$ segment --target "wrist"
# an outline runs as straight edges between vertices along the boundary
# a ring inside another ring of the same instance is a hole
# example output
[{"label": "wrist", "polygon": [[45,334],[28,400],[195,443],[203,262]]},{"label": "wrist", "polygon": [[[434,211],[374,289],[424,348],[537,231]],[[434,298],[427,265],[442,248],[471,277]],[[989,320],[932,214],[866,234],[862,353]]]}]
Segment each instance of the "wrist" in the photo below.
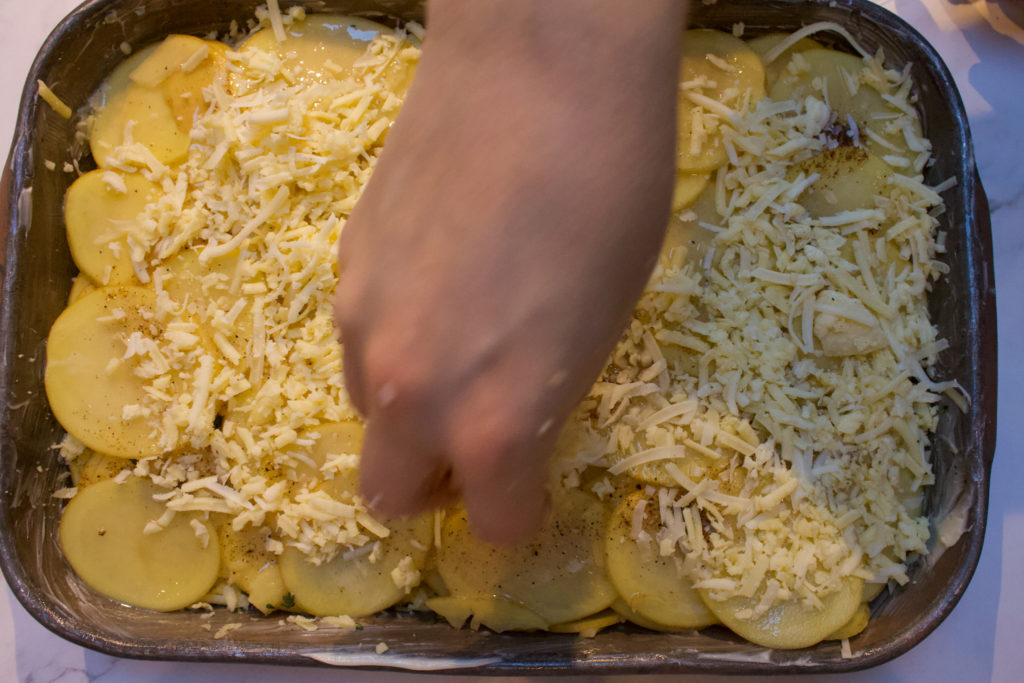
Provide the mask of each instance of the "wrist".
[{"label": "wrist", "polygon": [[566,77],[584,77],[589,73],[674,68],[678,61],[678,40],[683,30],[687,5],[687,0],[647,0],[635,3],[618,0],[431,0],[428,6],[428,29],[423,61],[439,61],[446,64],[472,64],[483,69],[493,67],[501,69],[504,75],[524,74],[534,82],[552,75],[564,84]]}]

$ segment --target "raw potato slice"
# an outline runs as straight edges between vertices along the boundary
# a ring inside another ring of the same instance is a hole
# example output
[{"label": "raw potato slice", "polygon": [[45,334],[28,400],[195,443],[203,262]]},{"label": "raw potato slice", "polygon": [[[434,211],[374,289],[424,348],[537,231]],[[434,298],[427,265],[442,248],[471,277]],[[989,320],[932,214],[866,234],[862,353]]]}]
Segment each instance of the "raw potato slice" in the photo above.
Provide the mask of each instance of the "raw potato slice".
[{"label": "raw potato slice", "polygon": [[[322,425],[303,434],[303,439],[312,438],[313,434],[318,434],[315,444],[303,453],[304,458],[296,457],[294,466],[287,473],[290,480],[313,489],[324,491],[336,500],[350,505],[359,495],[357,461],[353,458],[350,463],[329,468],[329,473],[322,470],[325,464],[336,460],[340,457],[357,455],[361,453],[366,430],[363,424],[354,421],[328,424]],[[311,460],[315,467],[309,465]]]},{"label": "raw potato slice", "polygon": [[[886,125],[907,124],[915,137],[920,137],[921,131],[917,117],[910,117],[884,99],[881,93],[873,87],[860,82],[860,75],[866,64],[859,56],[826,49],[816,49],[800,53],[810,67],[796,72],[787,69],[769,92],[772,100],[780,101],[811,96],[826,100],[837,115],[837,123],[845,127],[848,114],[857,124],[860,139],[869,151],[878,156],[897,154],[913,159],[919,152],[910,150],[903,130],[886,130]],[[885,144],[878,144],[864,132],[869,129],[885,140]],[[818,86],[825,83],[825,95]],[[851,93],[851,84],[856,86],[856,91]]]},{"label": "raw potato slice", "polygon": [[98,108],[89,128],[90,147],[94,159],[101,168],[109,168],[114,150],[124,144],[126,130],[130,131],[132,140],[143,145],[162,163],[171,164],[186,156],[190,142],[188,134],[181,131],[174,118],[174,114],[161,89],[143,86],[132,81],[130,75],[157,47],[152,46],[135,54],[116,68],[100,87]]},{"label": "raw potato slice", "polygon": [[775,606],[756,619],[745,619],[736,615],[756,606],[761,598],[756,595],[752,598],[737,597],[722,601],[716,600],[705,589],[699,591],[704,602],[723,624],[742,637],[761,646],[780,649],[796,649],[811,646],[827,638],[850,621],[861,603],[863,583],[859,578],[847,577],[838,590],[822,598],[823,605],[820,610],[807,606],[795,598]]},{"label": "raw potato slice", "polygon": [[672,212],[677,213],[689,207],[695,202],[710,180],[710,173],[677,173],[672,200]]},{"label": "raw potato slice", "polygon": [[446,516],[438,558],[438,570],[453,596],[500,595],[519,603],[538,614],[549,623],[569,622],[590,615],[609,607],[617,594],[607,578],[601,545],[606,519],[605,507],[595,498],[579,490],[565,490],[553,495],[553,508],[541,529],[531,541],[514,546],[495,546],[482,541],[472,533],[465,510],[452,511]]},{"label": "raw potato slice", "polygon": [[[124,406],[152,404],[155,399],[148,398],[145,381],[134,374],[135,360],[122,361],[126,348],[123,339],[134,332],[141,332],[145,338],[160,339],[163,335],[161,326],[151,319],[156,307],[155,296],[151,290],[139,287],[107,287],[89,293],[65,310],[55,322],[48,337],[45,387],[50,406],[60,424],[88,447],[108,455],[126,458],[142,458],[160,454],[162,450],[156,434],[159,419],[138,415],[124,418]],[[173,385],[167,390],[170,395],[177,395],[177,389]]]},{"label": "raw potato slice", "polygon": [[[353,76],[353,67],[377,35],[394,33],[393,29],[368,19],[343,15],[315,14],[284,28],[287,39],[279,43],[271,29],[265,28],[252,35],[239,49],[243,52],[253,49],[277,55],[283,62],[284,67],[291,70],[300,83],[324,83]],[[396,78],[395,85],[403,81],[405,90],[413,74],[403,74],[404,68],[395,60],[386,68],[388,78]],[[247,93],[260,83],[233,74],[231,78],[232,88],[239,94]]]},{"label": "raw potato slice", "polygon": [[793,54],[813,49],[819,49],[824,46],[809,38],[803,38],[785,50],[770,62],[765,62],[766,54],[784,40],[789,39],[789,34],[783,33],[773,33],[754,38],[747,41],[748,46],[757,53],[762,60],[765,70],[765,87],[770,91],[787,66]]},{"label": "raw potato slice", "polygon": [[799,201],[811,217],[818,218],[832,216],[842,212],[876,208],[875,199],[884,194],[888,179],[893,175],[893,169],[878,157],[861,148],[853,147],[839,147],[793,165],[786,176],[791,182],[802,172],[806,177],[815,174],[821,176],[800,194]]},{"label": "raw potato slice", "polygon": [[97,289],[97,285],[86,275],[80,274],[73,279],[71,288],[68,297],[67,305],[69,306],[87,294]]},{"label": "raw potato slice", "polygon": [[426,601],[427,606],[445,619],[453,628],[460,628],[470,619],[470,627],[475,629],[482,625],[496,632],[545,630],[550,625],[544,619],[526,607],[501,597],[475,596],[450,596],[432,598]]},{"label": "raw potato slice", "polygon": [[[659,526],[657,503],[651,501],[640,491],[623,500],[611,514],[605,536],[605,549],[608,574],[619,594],[632,611],[647,619],[670,628],[699,628],[717,623],[717,619],[704,604],[689,578],[682,574],[682,557],[675,555],[665,557],[661,555],[654,537]],[[649,539],[637,541],[632,538],[634,511],[641,502],[645,505],[642,529],[649,535]]]},{"label": "raw potato slice", "polygon": [[342,552],[329,561],[316,566],[298,549],[288,546],[280,558],[281,573],[288,591],[294,596],[296,609],[318,616],[347,615],[354,617],[370,615],[392,606],[406,595],[395,574],[402,571],[401,564],[411,557],[412,569],[422,567],[432,536],[432,515],[422,515],[416,518],[385,522],[391,533],[380,540],[380,552],[373,562],[367,553],[346,559]]},{"label": "raw potato slice", "polygon": [[[65,207],[65,220],[69,247],[76,265],[92,281],[106,285],[129,285],[138,283],[131,259],[128,244],[124,236],[126,228],[134,222],[149,202],[160,195],[160,187],[136,173],[122,174],[115,171],[96,170],[79,177],[68,190]],[[124,183],[125,193],[116,187],[119,181]]]},{"label": "raw potato slice", "polygon": [[[97,483],[80,491],[65,508],[60,524],[59,535],[64,554],[73,568],[84,581],[100,593],[135,606],[162,611],[182,609],[202,599],[217,580],[220,559],[216,533],[195,513],[176,513],[163,530],[148,534],[143,531],[149,522],[159,519],[166,511],[165,505],[152,496],[165,491],[145,479],[131,477],[123,485],[110,480]],[[193,520],[207,530],[202,540],[197,535]]]},{"label": "raw potato slice", "polygon": [[599,631],[622,622],[622,618],[612,608],[595,615],[579,620],[550,626],[548,630],[555,633],[575,633],[585,638],[593,638]]},{"label": "raw potato slice", "polygon": [[[223,358],[230,364],[240,369],[248,368],[253,334],[252,303],[247,301],[231,325],[215,327],[209,312],[215,310],[230,311],[238,300],[246,298],[238,291],[233,292],[239,260],[237,250],[202,263],[195,249],[183,249],[157,267],[155,275],[160,277],[161,285],[174,303],[184,306],[184,310],[199,327],[195,332],[202,340],[205,348],[211,353]],[[252,396],[258,391],[258,387],[243,392],[243,396]]]},{"label": "raw potato slice", "polygon": [[230,582],[236,585],[248,594],[249,602],[256,608],[266,614],[281,608],[287,591],[282,578],[276,555],[266,549],[266,543],[270,535],[268,528],[250,526],[238,531],[234,530],[231,523],[227,522],[221,527],[219,535],[222,565]]},{"label": "raw potato slice", "polygon": [[866,603],[862,603],[858,608],[854,615],[849,622],[828,637],[827,640],[839,640],[853,638],[864,630],[869,622],[870,618],[870,609]]},{"label": "raw potato slice", "polygon": [[887,583],[883,582],[879,582],[877,583],[865,583],[864,592],[862,599],[865,603],[870,602],[883,592],[883,590],[887,587]]},{"label": "raw potato slice", "polygon": [[[365,616],[390,607],[405,597],[406,591],[400,584],[402,571],[417,571],[423,567],[433,536],[433,515],[422,515],[415,518],[383,522],[391,533],[380,541],[380,554],[372,562],[368,553],[346,559],[343,553],[320,565],[314,565],[295,547],[287,547],[280,560],[281,571],[286,587],[293,594],[297,609],[321,616],[344,614],[351,616]],[[293,473],[295,481],[327,493],[335,500],[344,504],[352,504],[358,500],[358,472],[356,467],[343,465],[324,471],[324,466],[342,456],[357,454],[361,451],[365,428],[357,422],[343,422],[318,427],[314,431],[321,436],[305,455],[315,464],[315,468],[299,459]]]},{"label": "raw potato slice", "polygon": [[[713,112],[704,105],[695,103],[691,96],[706,97],[729,109],[739,113],[745,101],[752,107],[765,96],[764,70],[759,57],[741,40],[727,33],[705,29],[685,31],[679,81],[689,87],[680,89],[678,104],[678,117],[677,170],[691,173],[712,171],[724,163],[728,157],[722,142],[721,128],[730,123],[722,119],[722,114]],[[725,70],[716,62],[720,60],[728,66]],[[704,86],[692,85],[704,81]]]},{"label": "raw potato slice", "polygon": [[86,449],[69,464],[73,485],[82,488],[114,478],[124,470],[132,468],[133,463],[122,458],[112,457]]},{"label": "raw potato slice", "polygon": [[624,600],[620,597],[613,602],[611,609],[624,619],[636,625],[650,630],[664,632],[674,632],[686,629],[670,627],[653,621],[643,616],[632,610]]},{"label": "raw potato slice", "polygon": [[150,56],[130,73],[129,77],[135,83],[145,87],[160,89],[171,109],[172,117],[181,132],[186,134],[190,131],[198,114],[207,108],[202,91],[226,72],[226,46],[218,42],[185,35],[170,35],[160,43]]}]

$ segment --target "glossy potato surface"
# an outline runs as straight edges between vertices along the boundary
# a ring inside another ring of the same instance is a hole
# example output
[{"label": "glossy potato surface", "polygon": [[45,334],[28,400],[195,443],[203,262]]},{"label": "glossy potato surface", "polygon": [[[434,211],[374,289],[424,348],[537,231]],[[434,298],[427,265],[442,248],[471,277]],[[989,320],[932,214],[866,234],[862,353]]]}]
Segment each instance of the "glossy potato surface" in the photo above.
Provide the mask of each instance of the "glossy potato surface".
[{"label": "glossy potato surface", "polygon": [[126,348],[124,339],[135,332],[153,338],[162,335],[160,326],[151,318],[156,305],[152,290],[139,287],[106,287],[88,293],[64,311],[55,322],[48,337],[45,388],[52,411],[63,427],[87,446],[104,454],[126,458],[148,457],[162,452],[156,432],[156,418],[140,415],[124,419],[123,408],[127,405],[145,405],[148,399],[145,381],[134,373],[135,359],[122,361]]},{"label": "glossy potato surface", "polygon": [[617,594],[608,579],[601,549],[606,513],[597,498],[577,490],[565,490],[553,499],[551,512],[539,532],[528,542],[512,546],[495,546],[481,540],[472,533],[465,510],[450,511],[445,520],[437,569],[454,596],[499,595],[520,603],[550,623],[573,621],[608,608]]},{"label": "glossy potato surface", "polygon": [[[65,206],[65,221],[68,244],[75,263],[88,279],[103,285],[122,285],[139,284],[132,264],[128,243],[124,235],[127,229],[145,209],[148,203],[160,196],[160,188],[138,173],[120,174],[114,171],[95,170],[79,177],[68,190]],[[109,184],[107,174],[114,174],[125,184],[125,193]]]},{"label": "glossy potato surface", "polygon": [[[689,579],[681,573],[682,557],[676,554],[665,557],[661,555],[653,535],[657,529],[658,502],[648,500],[640,491],[622,500],[611,515],[605,537],[605,553],[609,577],[621,597],[633,612],[666,628],[700,628],[716,623],[717,619],[705,605]],[[643,528],[652,536],[647,540],[637,541],[632,538],[632,523],[635,509],[641,501],[645,502]]]},{"label": "glossy potato surface", "polygon": [[[110,478],[83,489],[68,504],[61,519],[59,534],[64,554],[76,572],[86,583],[105,595],[135,606],[162,611],[182,609],[202,599],[216,581],[220,560],[216,534],[197,513],[177,513],[162,531],[145,533],[146,524],[162,517],[166,510],[165,503],[153,499],[153,495],[165,492],[146,479],[130,477],[121,485]],[[197,536],[192,520],[206,527],[206,544]]]}]

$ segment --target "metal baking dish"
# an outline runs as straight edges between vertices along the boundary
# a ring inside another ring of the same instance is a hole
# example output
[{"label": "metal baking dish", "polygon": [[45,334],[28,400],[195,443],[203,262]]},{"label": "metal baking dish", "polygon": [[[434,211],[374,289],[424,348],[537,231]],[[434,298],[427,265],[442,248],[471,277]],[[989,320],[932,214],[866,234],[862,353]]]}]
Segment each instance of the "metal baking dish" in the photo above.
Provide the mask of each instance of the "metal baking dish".
[{"label": "metal baking dish", "polygon": [[[976,172],[966,115],[950,74],[934,50],[908,24],[867,0],[724,0],[713,5],[695,4],[692,25],[729,29],[743,21],[748,35],[774,30],[793,31],[812,21],[833,20],[843,24],[869,51],[882,46],[891,63],[913,64],[925,132],[934,143],[935,161],[927,176],[932,184],[954,175],[960,183],[945,193],[949,276],[935,286],[931,299],[933,320],[951,345],[941,356],[938,376],[959,379],[971,399],[966,414],[951,406],[943,412],[933,446],[937,482],[927,502],[935,523],[951,512],[962,515],[965,532],[953,546],[916,562],[909,585],[874,601],[871,625],[852,641],[853,658],[842,659],[838,642],[796,651],[771,651],[749,644],[721,628],[675,634],[652,633],[623,624],[588,640],[558,634],[498,634],[452,629],[429,616],[387,613],[367,620],[361,630],[347,635],[329,630],[304,632],[275,618],[219,612],[205,619],[190,611],[164,614],[128,607],[96,594],[76,577],[61,555],[56,534],[61,504],[51,497],[63,469],[51,447],[62,434],[48,408],[43,389],[44,344],[50,325],[64,306],[75,269],[65,243],[62,215],[63,196],[74,175],[60,171],[64,162],[85,153],[75,139],[75,120],[65,122],[35,96],[37,78],[45,81],[75,109],[81,107],[103,78],[122,58],[121,42],[140,47],[173,32],[203,35],[253,16],[256,0],[89,0],[63,21],[46,41],[27,79],[14,144],[0,189],[3,264],[0,354],[0,565],[14,593],[37,620],[66,639],[109,654],[138,658],[334,665],[493,674],[560,673],[775,673],[848,671],[876,665],[904,653],[937,627],[961,597],[978,561],[984,535],[989,478],[995,438],[996,368],[995,296],[988,206]],[[422,19],[422,5],[412,0],[318,0],[305,3],[307,9]],[[244,625],[223,639],[213,639],[218,627],[236,621]],[[375,655],[374,646],[383,640],[391,647],[384,655]],[[47,170],[45,161],[56,162],[57,171]]]}]

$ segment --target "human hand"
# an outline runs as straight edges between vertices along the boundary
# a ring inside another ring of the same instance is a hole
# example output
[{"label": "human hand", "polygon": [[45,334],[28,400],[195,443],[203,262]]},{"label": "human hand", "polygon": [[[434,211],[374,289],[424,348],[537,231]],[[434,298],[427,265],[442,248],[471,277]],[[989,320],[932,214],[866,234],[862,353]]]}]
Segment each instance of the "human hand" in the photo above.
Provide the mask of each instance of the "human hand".
[{"label": "human hand", "polygon": [[477,533],[494,542],[516,541],[539,525],[544,509],[547,458],[563,421],[591,385],[620,334],[654,264],[667,221],[674,166],[676,77],[684,5],[674,0],[632,4],[607,1],[433,2],[429,9],[429,31],[417,76],[368,186],[342,233],[336,315],[344,346],[345,378],[352,400],[368,422],[361,468],[363,493],[373,507],[387,514],[408,514],[446,503],[461,494]]}]

